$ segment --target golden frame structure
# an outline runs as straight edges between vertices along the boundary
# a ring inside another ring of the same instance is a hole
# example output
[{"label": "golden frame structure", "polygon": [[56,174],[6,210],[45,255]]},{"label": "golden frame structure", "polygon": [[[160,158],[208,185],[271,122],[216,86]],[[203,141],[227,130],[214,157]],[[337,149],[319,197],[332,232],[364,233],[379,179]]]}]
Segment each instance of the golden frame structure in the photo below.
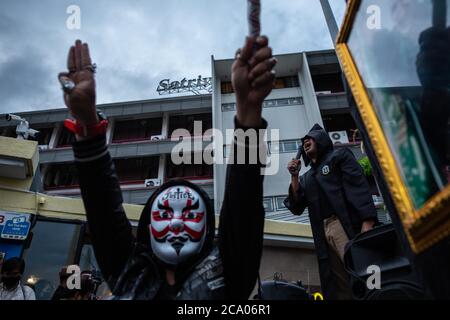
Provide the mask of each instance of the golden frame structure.
[{"label": "golden frame structure", "polygon": [[405,183],[400,174],[398,166],[391,151],[380,122],[376,114],[375,109],[370,99],[366,88],[347,44],[356,15],[362,0],[349,0],[346,11],[344,20],[337,39],[336,50],[339,59],[355,100],[357,106],[382,171],[411,247],[414,253],[418,254],[450,235],[450,184],[429,199],[419,210],[415,209]]}]

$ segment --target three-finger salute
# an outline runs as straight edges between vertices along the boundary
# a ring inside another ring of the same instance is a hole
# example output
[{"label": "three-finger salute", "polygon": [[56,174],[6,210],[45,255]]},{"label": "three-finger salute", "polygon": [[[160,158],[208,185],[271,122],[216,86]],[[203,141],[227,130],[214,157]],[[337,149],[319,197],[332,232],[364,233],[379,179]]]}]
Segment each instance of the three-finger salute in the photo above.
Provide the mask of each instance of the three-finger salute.
[{"label": "three-finger salute", "polygon": [[57,76],[62,86],[65,104],[69,109],[72,115],[80,125],[90,126],[96,124],[99,120],[97,116],[95,102],[96,104],[96,91],[94,74],[95,72],[95,67],[92,63],[89,51],[88,44],[77,40],[74,46],[70,47],[67,63],[68,72],[62,72]]}]

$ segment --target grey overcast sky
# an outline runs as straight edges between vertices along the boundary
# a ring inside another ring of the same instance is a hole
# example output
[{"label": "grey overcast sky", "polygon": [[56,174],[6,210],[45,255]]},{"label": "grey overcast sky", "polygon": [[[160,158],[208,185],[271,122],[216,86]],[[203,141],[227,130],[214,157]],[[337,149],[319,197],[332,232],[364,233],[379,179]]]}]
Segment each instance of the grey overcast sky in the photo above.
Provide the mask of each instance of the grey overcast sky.
[{"label": "grey overcast sky", "polygon": [[[157,98],[156,88],[160,80],[167,78],[179,80],[185,77],[210,76],[211,72],[210,58],[212,54],[217,59],[232,58],[236,49],[242,45],[247,30],[246,0],[27,0],[0,0],[0,114],[63,107],[61,92],[56,76],[60,71],[64,71],[68,49],[77,38],[89,43],[93,60],[97,63],[97,103],[104,103]],[[262,32],[269,36],[275,54],[333,48],[321,7],[318,0],[262,0]],[[81,29],[69,30],[65,24],[70,15],[66,12],[69,5],[77,5],[81,10]],[[341,22],[345,8],[345,0],[330,0],[337,20]]]}]

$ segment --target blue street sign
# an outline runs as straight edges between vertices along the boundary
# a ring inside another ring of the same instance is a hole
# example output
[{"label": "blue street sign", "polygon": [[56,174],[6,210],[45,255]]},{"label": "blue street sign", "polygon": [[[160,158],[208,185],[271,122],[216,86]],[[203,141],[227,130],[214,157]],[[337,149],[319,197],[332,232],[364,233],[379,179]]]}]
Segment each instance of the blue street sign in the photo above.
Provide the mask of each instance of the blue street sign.
[{"label": "blue street sign", "polygon": [[0,224],[0,238],[4,239],[21,240],[26,240],[31,225],[29,221],[29,214],[20,214],[6,213],[0,212],[1,217]]}]

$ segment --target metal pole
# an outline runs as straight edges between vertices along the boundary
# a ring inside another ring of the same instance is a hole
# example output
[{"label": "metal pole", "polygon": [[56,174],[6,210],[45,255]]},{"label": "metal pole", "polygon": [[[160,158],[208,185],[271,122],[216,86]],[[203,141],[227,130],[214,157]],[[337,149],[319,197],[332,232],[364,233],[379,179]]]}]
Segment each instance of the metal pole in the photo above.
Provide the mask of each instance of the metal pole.
[{"label": "metal pole", "polygon": [[433,27],[439,28],[441,29],[445,29],[447,24],[447,0],[434,0],[432,1],[433,9],[433,14],[432,21]]},{"label": "metal pole", "polygon": [[332,39],[333,44],[335,47],[337,37],[339,32],[338,26],[332,10],[328,0],[320,0],[320,1],[324,15],[326,20],[330,35]]}]

